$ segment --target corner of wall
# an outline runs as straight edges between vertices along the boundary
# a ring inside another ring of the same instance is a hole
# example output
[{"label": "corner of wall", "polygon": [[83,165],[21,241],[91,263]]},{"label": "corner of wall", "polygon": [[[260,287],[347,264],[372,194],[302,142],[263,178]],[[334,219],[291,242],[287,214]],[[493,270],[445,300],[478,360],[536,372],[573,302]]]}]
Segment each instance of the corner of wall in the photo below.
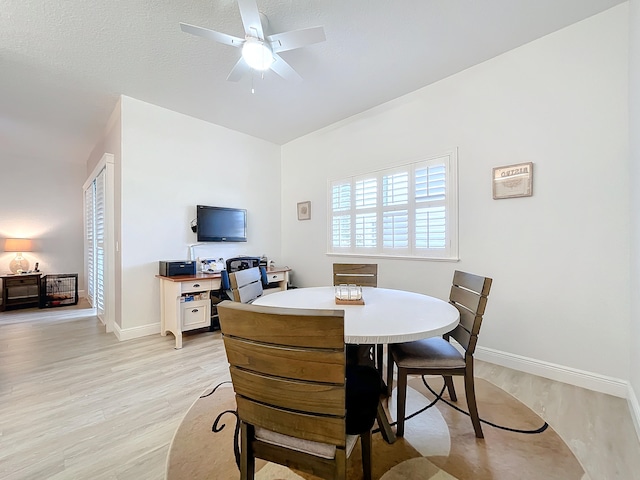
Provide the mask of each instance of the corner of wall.
[{"label": "corner of wall", "polygon": [[629,408],[633,421],[636,433],[639,441],[640,441],[640,404],[634,390],[630,384],[628,389],[627,400],[628,400]]}]

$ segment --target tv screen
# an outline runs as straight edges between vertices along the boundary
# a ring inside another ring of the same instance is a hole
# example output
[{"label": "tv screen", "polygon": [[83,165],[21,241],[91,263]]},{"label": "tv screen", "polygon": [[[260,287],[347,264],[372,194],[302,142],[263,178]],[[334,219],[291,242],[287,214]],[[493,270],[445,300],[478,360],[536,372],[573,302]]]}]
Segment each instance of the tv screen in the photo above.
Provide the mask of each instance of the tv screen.
[{"label": "tv screen", "polygon": [[198,205],[197,210],[196,222],[197,242],[247,242],[246,229],[246,210],[233,208],[217,207]]}]

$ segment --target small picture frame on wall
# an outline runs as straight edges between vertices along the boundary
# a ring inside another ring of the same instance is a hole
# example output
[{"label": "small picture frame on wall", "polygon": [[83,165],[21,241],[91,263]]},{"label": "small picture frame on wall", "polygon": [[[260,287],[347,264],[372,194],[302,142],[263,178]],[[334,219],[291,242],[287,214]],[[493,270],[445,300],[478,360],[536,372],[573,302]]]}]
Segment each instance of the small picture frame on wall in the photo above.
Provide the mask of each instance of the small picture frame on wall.
[{"label": "small picture frame on wall", "polygon": [[492,179],[493,187],[493,199],[501,199],[532,196],[533,162],[523,163],[493,168],[493,175]]},{"label": "small picture frame on wall", "polygon": [[301,202],[297,203],[297,214],[298,220],[310,220],[311,216],[311,202],[309,201],[304,201],[306,202]]}]

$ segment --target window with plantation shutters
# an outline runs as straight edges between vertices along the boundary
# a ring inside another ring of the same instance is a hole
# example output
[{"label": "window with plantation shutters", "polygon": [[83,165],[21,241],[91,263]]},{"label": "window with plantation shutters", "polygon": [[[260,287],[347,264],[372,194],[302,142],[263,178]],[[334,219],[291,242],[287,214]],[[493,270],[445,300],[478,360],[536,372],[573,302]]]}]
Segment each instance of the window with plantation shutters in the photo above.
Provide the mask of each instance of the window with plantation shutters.
[{"label": "window with plantation shutters", "polygon": [[85,189],[85,250],[87,270],[86,269],[87,294],[87,298],[91,306],[95,306],[95,260],[94,256],[95,250],[95,219],[94,215],[95,207],[95,181],[90,183],[89,187]]},{"label": "window with plantation shutters", "polygon": [[104,322],[105,299],[104,295],[105,261],[105,180],[106,172],[104,168],[89,184],[85,190],[85,244],[87,287],[87,297],[91,305],[96,308],[98,317]]},{"label": "window with plantation shutters", "polygon": [[339,254],[414,257],[441,259],[457,259],[457,159],[455,151],[444,155],[400,166],[356,176],[330,181],[330,216],[329,253]]}]

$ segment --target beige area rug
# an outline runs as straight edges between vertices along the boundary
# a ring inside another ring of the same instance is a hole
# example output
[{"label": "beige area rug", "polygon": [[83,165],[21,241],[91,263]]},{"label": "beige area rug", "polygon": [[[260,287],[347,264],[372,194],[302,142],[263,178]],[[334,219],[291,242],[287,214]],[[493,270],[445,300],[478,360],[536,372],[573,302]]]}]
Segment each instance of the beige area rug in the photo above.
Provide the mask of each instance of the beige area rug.
[{"label": "beige area rug", "polygon": [[[410,378],[406,413],[410,416],[405,425],[405,436],[391,445],[386,443],[378,432],[373,435],[373,478],[383,480],[496,480],[507,479],[584,480],[588,478],[573,454],[556,433],[537,415],[513,397],[487,381],[476,379],[476,392],[481,419],[490,423],[483,423],[484,439],[476,439],[469,417],[446,403],[449,395],[443,394],[443,400],[426,409],[435,397],[427,388],[419,377]],[[214,389],[210,389],[194,402],[175,434],[167,460],[166,480],[231,480],[240,478],[235,458],[237,452],[236,423],[234,394],[230,383],[222,383]],[[309,480],[315,477],[262,461],[256,461],[256,480]],[[349,460],[348,480],[362,479],[359,442]],[[466,410],[463,385],[456,381],[457,402],[450,404]],[[429,377],[428,384],[438,393],[442,387],[442,379]],[[389,410],[395,415],[395,393],[389,401]]]}]

